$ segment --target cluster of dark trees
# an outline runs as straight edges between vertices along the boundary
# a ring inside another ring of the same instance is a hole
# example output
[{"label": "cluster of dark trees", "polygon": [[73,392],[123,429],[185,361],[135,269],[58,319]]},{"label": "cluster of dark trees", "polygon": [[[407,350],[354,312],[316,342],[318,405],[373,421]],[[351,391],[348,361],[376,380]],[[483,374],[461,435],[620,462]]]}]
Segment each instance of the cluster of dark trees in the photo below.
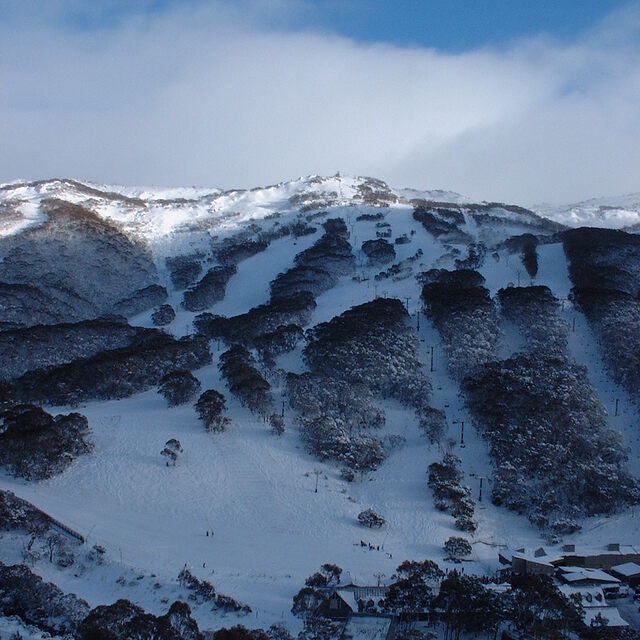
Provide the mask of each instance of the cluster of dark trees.
[{"label": "cluster of dark trees", "polygon": [[195,317],[194,324],[196,329],[200,334],[213,339],[220,338],[229,343],[239,343],[252,348],[255,340],[264,334],[273,332],[286,325],[307,325],[311,317],[311,312],[317,307],[312,293],[305,291],[292,295],[272,298],[269,302],[253,308],[246,313],[231,317],[227,317],[216,315],[206,312]]},{"label": "cluster of dark trees", "polygon": [[475,370],[461,382],[471,411],[489,445],[491,454],[496,464],[492,494],[493,502],[528,515],[537,526],[553,528],[560,533],[577,527],[572,518],[613,512],[640,499],[639,484],[626,470],[627,455],[619,434],[607,428],[604,410],[590,386],[585,369],[565,357],[536,352],[518,354],[505,361],[489,363]]},{"label": "cluster of dark trees", "polygon": [[71,362],[80,358],[89,358],[102,352],[131,346],[140,340],[157,335],[158,331],[129,325],[124,317],[111,316],[92,320],[84,320],[79,322],[42,325],[0,331],[0,380],[13,380],[30,371],[51,367]]},{"label": "cluster of dark trees", "polygon": [[300,375],[288,374],[287,391],[290,403],[298,412],[303,436],[312,452],[322,458],[335,459],[354,469],[375,468],[386,456],[393,441],[373,436],[371,430],[384,425],[384,413],[374,406],[375,397],[394,398],[417,410],[427,405],[430,387],[416,354],[417,348],[416,338],[409,325],[406,311],[400,300],[380,298],[352,308],[328,322],[319,324],[308,331],[304,357],[310,371]]},{"label": "cluster of dark trees", "polygon": [[340,276],[352,273],[355,268],[355,261],[349,241],[347,228],[343,218],[328,219],[323,223],[324,235],[310,247],[296,255],[292,268],[278,275],[271,285],[271,297],[288,296],[308,292],[315,297],[334,286]]},{"label": "cluster of dark trees", "polygon": [[25,565],[6,565],[0,562],[0,614],[4,616],[17,616],[25,623],[55,636],[69,636],[81,639],[80,626],[90,610],[88,603],[72,594],[64,594],[56,585],[45,582]]},{"label": "cluster of dark trees", "polygon": [[68,363],[27,372],[6,386],[0,393],[0,402],[32,402],[56,405],[68,405],[91,399],[104,399],[123,398],[156,386],[165,375],[177,369],[195,370],[211,362],[208,340],[202,336],[187,337],[179,339],[157,330],[150,330],[126,347],[104,351],[90,357],[78,359]]},{"label": "cluster of dark trees", "polygon": [[153,284],[142,288],[134,292],[129,296],[117,302],[111,309],[111,313],[129,317],[146,310],[161,304],[167,299],[167,291],[164,287],[157,284]]},{"label": "cluster of dark trees", "polygon": [[184,292],[183,297],[183,303],[184,308],[190,311],[201,311],[224,298],[228,282],[237,270],[236,265],[220,265],[212,267],[200,280]]},{"label": "cluster of dark trees", "polygon": [[537,237],[529,232],[524,234],[510,237],[505,241],[505,245],[510,253],[518,253],[525,268],[531,279],[536,277],[538,270],[538,259],[537,248],[539,241]]},{"label": "cluster of dark trees", "polygon": [[37,536],[43,536],[48,529],[50,521],[45,514],[30,503],[15,496],[12,492],[0,490],[0,530],[5,531],[10,531],[20,529]]},{"label": "cluster of dark trees", "polygon": [[183,290],[195,283],[203,269],[202,264],[203,254],[191,254],[165,258],[165,264],[169,272],[170,278],[175,289],[179,290]]},{"label": "cluster of dark trees", "polygon": [[230,391],[239,398],[240,402],[252,411],[266,415],[273,402],[270,384],[261,374],[257,367],[254,357],[243,345],[235,344],[220,356],[219,368],[226,380]]},{"label": "cluster of dark trees", "polygon": [[429,206],[426,202],[414,208],[413,215],[414,220],[418,222],[435,238],[445,238],[462,242],[471,240],[469,236],[460,229],[465,223],[464,215],[458,207]]},{"label": "cluster of dark trees", "polygon": [[242,261],[267,249],[270,243],[268,238],[258,236],[258,239],[250,239],[242,237],[232,237],[227,239],[216,248],[215,253],[216,257],[221,264],[228,265],[236,265]]},{"label": "cluster of dark trees", "polygon": [[457,270],[466,269],[477,269],[481,267],[484,262],[487,252],[487,246],[482,242],[470,242],[467,246],[467,256],[463,259],[455,259],[454,263]]},{"label": "cluster of dark trees", "polygon": [[90,452],[93,446],[88,438],[89,430],[87,418],[77,413],[53,416],[37,406],[26,404],[14,406],[0,412],[0,466],[4,467],[9,473],[29,479],[43,479],[63,471],[73,460],[75,456],[82,455]]},{"label": "cluster of dark trees", "polygon": [[[415,254],[399,262],[393,264],[387,269],[380,272],[374,276],[375,281],[379,281],[387,279],[392,279],[396,281],[402,280],[411,277],[413,274],[413,269],[411,265],[421,258],[423,254],[423,249],[418,249]],[[396,238],[396,244],[402,244],[397,242]]]},{"label": "cluster of dark trees", "polygon": [[350,244],[348,240],[349,236],[345,221],[341,218],[327,219],[323,224],[324,232],[323,236],[310,247],[297,255],[294,261],[296,266],[318,267],[326,270],[335,277],[352,273],[355,268],[355,261]]},{"label": "cluster of dark trees", "polygon": [[566,354],[567,344],[568,325],[559,315],[560,304],[547,286],[531,286],[527,287],[511,287],[500,289],[497,294],[500,305],[501,313],[516,326],[525,339],[528,350],[556,354]]},{"label": "cluster of dark trees", "polygon": [[637,397],[640,392],[640,236],[619,231],[604,229],[581,228],[564,232],[562,236],[564,249],[569,261],[569,273],[574,286],[572,293],[576,304],[581,308],[598,338],[605,362],[612,372],[616,381],[626,388],[632,398]]},{"label": "cluster of dark trees", "polygon": [[385,212],[379,211],[375,213],[367,213],[361,214],[356,217],[356,222],[367,221],[375,222],[379,221],[384,220],[385,216]]},{"label": "cluster of dark trees", "polygon": [[302,326],[307,325],[316,306],[315,297],[335,285],[339,276],[354,272],[355,262],[348,239],[348,233],[344,219],[327,219],[323,225],[325,231],[322,237],[306,250],[297,254],[292,268],[278,275],[271,284],[271,297],[269,302],[255,307],[243,314],[229,318],[206,313],[198,315],[194,322],[197,331],[210,338],[221,338],[231,344],[238,343],[250,348],[256,348],[266,365],[273,365],[275,356],[292,349],[302,337]]},{"label": "cluster of dark trees", "polygon": [[337,279],[335,275],[320,267],[313,266],[299,265],[292,268],[278,275],[271,284],[271,296],[276,297],[288,296],[304,292],[310,292],[314,297],[335,286]]},{"label": "cluster of dark trees", "polygon": [[476,530],[477,526],[473,518],[475,507],[475,502],[471,496],[471,491],[468,486],[461,484],[464,478],[464,474],[461,468],[461,460],[455,455],[448,453],[443,458],[442,462],[432,463],[429,467],[429,474],[428,485],[432,490],[435,501],[435,506],[440,510],[449,512],[455,519],[455,526],[462,531],[472,532]]},{"label": "cluster of dark trees", "polygon": [[287,325],[281,325],[273,331],[267,332],[260,335],[254,340],[254,345],[262,361],[268,366],[274,366],[276,357],[281,354],[293,350],[296,346],[304,337],[304,331],[298,324],[289,324]]},{"label": "cluster of dark trees", "polygon": [[365,241],[362,245],[362,251],[367,256],[369,263],[373,266],[382,266],[391,263],[396,257],[394,246],[384,239],[378,238],[379,239]]},{"label": "cluster of dark trees", "polygon": [[311,453],[322,459],[330,459],[343,462],[347,467],[354,469],[374,469],[387,457],[384,440],[372,434],[371,431],[384,425],[384,413],[374,406],[374,396],[370,390],[362,385],[346,385],[339,379],[316,372],[306,372],[302,374],[288,373],[286,381],[287,395],[291,406],[299,412],[297,420],[300,427],[302,437]]},{"label": "cluster of dark trees", "polygon": [[177,406],[185,403],[193,399],[200,389],[201,386],[199,381],[189,370],[177,370],[169,373],[161,379],[158,388],[158,392],[162,394],[166,399],[169,406]]},{"label": "cluster of dark trees", "polygon": [[157,640],[205,640],[204,634],[200,632],[197,622],[193,619],[189,605],[180,601],[175,601],[165,615],[157,616],[147,612],[139,606],[125,599],[121,599],[110,605],[104,605],[98,606],[91,610],[78,626],[78,631],[74,636],[80,640],[119,640],[123,638],[147,638]]},{"label": "cluster of dark trees", "polygon": [[377,395],[387,398],[393,398],[416,409],[427,406],[430,386],[417,355],[417,339],[409,322],[409,316],[402,302],[397,299],[377,298],[369,302],[356,306],[327,322],[318,324],[307,332],[308,343],[304,350],[304,358],[310,369],[353,385],[363,385]]},{"label": "cluster of dark trees", "polygon": [[176,313],[172,306],[168,304],[163,304],[154,310],[151,317],[152,321],[155,326],[164,326],[171,323],[175,319]]},{"label": "cluster of dark trees", "polygon": [[479,365],[494,359],[496,346],[500,338],[496,309],[487,289],[483,286],[484,277],[476,271],[467,269],[452,271],[441,269],[433,269],[419,275],[419,280],[423,283],[422,296],[425,312],[432,320],[439,332],[445,349],[448,355],[448,366],[455,378],[460,379],[470,370]]}]

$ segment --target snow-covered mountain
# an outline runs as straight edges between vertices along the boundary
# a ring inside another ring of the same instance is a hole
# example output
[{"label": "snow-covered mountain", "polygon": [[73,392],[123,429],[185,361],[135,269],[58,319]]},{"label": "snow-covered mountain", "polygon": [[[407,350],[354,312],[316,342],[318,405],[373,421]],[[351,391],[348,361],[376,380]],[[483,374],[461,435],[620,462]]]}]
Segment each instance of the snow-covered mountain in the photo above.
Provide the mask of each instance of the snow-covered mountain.
[{"label": "snow-covered mountain", "polygon": [[596,198],[568,205],[557,206],[546,204],[537,205],[532,208],[542,216],[552,219],[567,226],[574,227],[582,226],[621,229],[637,230],[640,223],[640,193],[635,193],[617,197],[610,197]]},{"label": "snow-covered mountain", "polygon": [[[52,586],[42,597],[60,604],[59,617],[73,627],[103,624],[110,614],[132,618],[132,609],[94,609],[123,597],[158,617],[155,625],[265,628],[279,622],[296,632],[304,623],[291,612],[293,597],[323,563],[336,563],[360,585],[390,584],[401,561],[432,559],[445,569],[458,566],[443,545],[451,537],[465,537],[472,549],[464,554],[466,573],[495,574],[499,549],[570,543],[598,547],[610,542],[635,544],[640,529],[632,507],[640,497],[640,443],[637,437],[640,345],[640,235],[605,229],[575,230],[568,213],[499,203],[475,203],[452,192],[394,189],[374,178],[335,176],[306,178],[250,190],[132,188],[58,180],[0,185],[0,516],[2,564],[28,563],[29,570],[82,600],[66,601]],[[0,584],[36,579],[0,565]],[[190,603],[191,613],[171,608],[174,599]],[[20,499],[56,518],[57,525]],[[617,204],[631,212],[632,197]],[[54,531],[63,542],[47,542]]]}]

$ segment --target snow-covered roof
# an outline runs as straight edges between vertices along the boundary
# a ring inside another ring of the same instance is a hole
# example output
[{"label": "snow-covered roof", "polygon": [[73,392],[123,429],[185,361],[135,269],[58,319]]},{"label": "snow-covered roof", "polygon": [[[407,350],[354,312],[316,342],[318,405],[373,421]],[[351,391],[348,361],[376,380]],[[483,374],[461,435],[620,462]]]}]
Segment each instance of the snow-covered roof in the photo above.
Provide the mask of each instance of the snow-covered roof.
[{"label": "snow-covered roof", "polygon": [[637,554],[640,555],[640,548],[636,546],[627,544],[617,544],[613,545],[606,545],[602,547],[576,547],[575,550],[567,551],[562,551],[561,554],[566,557],[581,556],[621,555]]},{"label": "snow-covered roof", "polygon": [[340,577],[340,586],[341,588],[349,586],[359,586],[365,584],[361,577],[352,572],[347,570],[342,573]]},{"label": "snow-covered roof", "polygon": [[502,555],[507,557],[511,556],[511,559],[516,558],[522,559],[527,561],[549,566],[553,566],[553,562],[561,560],[563,556],[561,553],[553,551],[548,551],[541,547],[536,549],[528,549],[524,548],[510,552],[506,549]]},{"label": "snow-covered roof", "polygon": [[558,568],[562,575],[562,579],[568,583],[576,583],[582,581],[589,581],[612,584],[619,584],[621,581],[603,570],[587,568],[567,566],[563,566]]},{"label": "snow-covered roof", "polygon": [[586,625],[590,626],[592,621],[600,614],[607,620],[607,626],[612,627],[628,626],[628,623],[621,617],[617,607],[608,605],[600,586],[594,586],[588,587],[582,586],[562,585],[558,588],[565,596],[579,595],[584,612],[583,619]]},{"label": "snow-covered roof", "polygon": [[607,620],[607,627],[626,627],[630,625],[622,618],[617,608],[615,607],[593,607],[591,608],[585,608],[585,614],[583,620],[587,626],[591,626],[592,621],[600,614],[603,618]]},{"label": "snow-covered roof", "polygon": [[561,585],[557,588],[566,596],[576,595],[580,596],[583,607],[587,608],[594,607],[602,607],[607,605],[602,588],[599,586],[585,586]]},{"label": "snow-covered roof", "polygon": [[358,603],[353,590],[347,589],[338,589],[334,592],[352,609],[353,612],[358,612],[359,608]]},{"label": "snow-covered roof", "polygon": [[640,565],[631,561],[626,563],[614,566],[611,570],[623,576],[628,577],[640,574]]}]

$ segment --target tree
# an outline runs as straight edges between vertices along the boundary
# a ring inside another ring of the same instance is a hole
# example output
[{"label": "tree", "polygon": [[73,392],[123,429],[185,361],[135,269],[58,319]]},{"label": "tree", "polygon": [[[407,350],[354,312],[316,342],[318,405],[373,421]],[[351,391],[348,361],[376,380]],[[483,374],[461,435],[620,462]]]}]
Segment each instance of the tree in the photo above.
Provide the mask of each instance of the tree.
[{"label": "tree", "polygon": [[549,637],[556,637],[583,629],[583,611],[579,598],[568,598],[558,590],[549,576],[539,575],[513,576],[512,583],[512,599],[510,616],[519,630],[536,636]]},{"label": "tree", "polygon": [[224,431],[229,420],[222,415],[226,405],[225,399],[223,395],[214,389],[209,389],[200,396],[196,404],[196,410],[200,419],[204,422],[207,431],[212,432],[220,432]]},{"label": "tree", "polygon": [[456,630],[456,640],[459,638],[461,631],[477,633],[482,632],[495,632],[498,624],[504,618],[499,596],[485,587],[477,576],[466,576],[454,570],[448,574],[441,584],[438,596],[435,601],[435,606],[439,612],[439,616],[445,624],[447,631],[445,638],[449,636],[449,630]]},{"label": "tree", "polygon": [[305,585],[309,587],[322,588],[335,586],[340,583],[340,577],[342,573],[342,568],[334,564],[328,563],[324,563],[319,571],[306,578]]},{"label": "tree", "polygon": [[399,565],[394,575],[395,581],[390,587],[385,600],[386,607],[402,617],[409,617],[413,615],[429,611],[433,602],[433,588],[444,575],[436,563],[430,560],[421,561],[406,561]]},{"label": "tree", "polygon": [[317,588],[305,586],[294,597],[291,612],[299,618],[307,619],[313,616],[315,612],[325,599],[323,594]]},{"label": "tree", "polygon": [[416,411],[419,421],[419,426],[431,444],[433,444],[440,441],[446,431],[446,417],[443,412],[435,408],[426,406]]},{"label": "tree", "polygon": [[283,624],[279,623],[273,623],[268,629],[266,633],[268,640],[295,640],[289,631]]},{"label": "tree", "polygon": [[158,392],[165,396],[169,406],[175,406],[183,404],[191,400],[200,389],[200,382],[189,370],[177,370],[169,373],[162,378],[158,388]]},{"label": "tree", "polygon": [[366,526],[370,528],[374,527],[379,528],[384,525],[386,521],[384,517],[381,516],[371,509],[367,509],[360,512],[357,517],[360,524]]},{"label": "tree", "polygon": [[276,435],[281,436],[284,432],[284,419],[281,415],[276,413],[272,413],[269,418],[272,433]]},{"label": "tree", "polygon": [[167,458],[166,463],[167,466],[175,466],[178,456],[178,454],[183,452],[183,449],[180,443],[177,439],[170,439],[165,443],[165,447],[160,453]]},{"label": "tree", "polygon": [[461,562],[462,559],[470,555],[472,550],[471,544],[464,538],[455,536],[451,536],[443,545],[447,555],[447,559],[453,560],[455,562]]}]

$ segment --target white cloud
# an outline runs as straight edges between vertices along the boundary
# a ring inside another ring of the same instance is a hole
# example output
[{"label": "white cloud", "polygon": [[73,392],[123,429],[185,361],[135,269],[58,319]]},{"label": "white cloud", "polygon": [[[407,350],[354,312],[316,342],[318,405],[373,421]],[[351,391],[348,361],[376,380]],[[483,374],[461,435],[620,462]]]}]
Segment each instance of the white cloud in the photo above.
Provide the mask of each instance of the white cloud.
[{"label": "white cloud", "polygon": [[[446,54],[433,50],[361,44],[327,34],[297,32],[274,26],[277,20],[245,2],[252,19],[241,18],[228,4],[205,8],[193,3],[187,12],[175,8],[153,15],[133,15],[109,28],[77,31],[46,18],[26,27],[23,20],[9,20],[0,31],[0,180],[61,176],[134,184],[204,184],[214,186],[253,186],[310,173],[365,173],[386,179],[394,185],[454,189],[480,199],[504,199],[522,202],[561,201],[640,190],[640,78],[639,13],[634,7],[613,15],[596,30],[570,45],[542,39],[517,42],[505,48]],[[304,3],[282,0],[279,6],[303,10]]]}]

